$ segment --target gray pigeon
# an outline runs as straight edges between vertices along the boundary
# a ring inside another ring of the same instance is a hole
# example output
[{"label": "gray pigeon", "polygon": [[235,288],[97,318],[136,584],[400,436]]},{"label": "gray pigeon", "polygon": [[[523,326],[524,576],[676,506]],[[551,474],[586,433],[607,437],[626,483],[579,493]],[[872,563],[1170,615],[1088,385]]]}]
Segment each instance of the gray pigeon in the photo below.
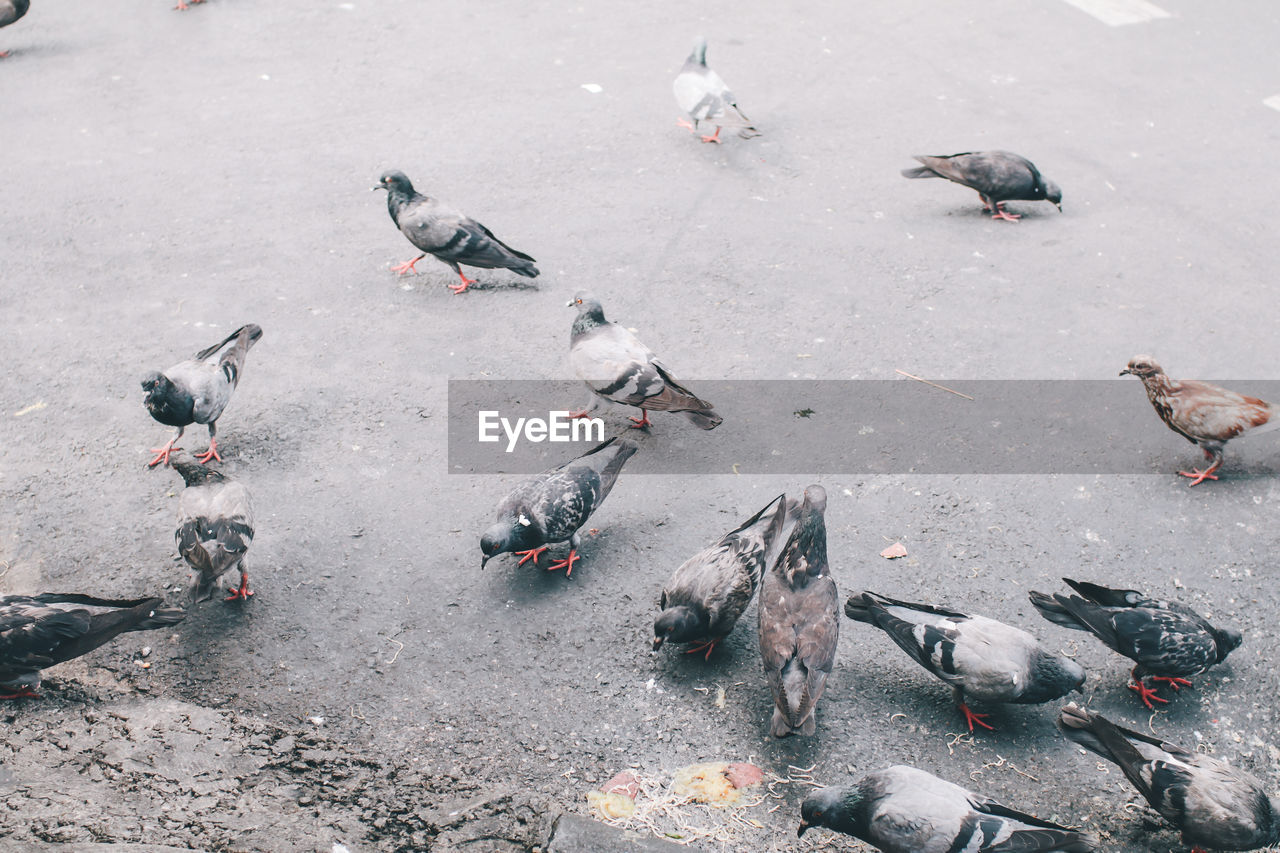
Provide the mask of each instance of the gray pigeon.
[{"label": "gray pigeon", "polygon": [[1064,582],[1080,595],[1069,596],[1030,591],[1030,600],[1044,618],[1059,625],[1091,633],[1113,650],[1135,661],[1130,688],[1136,691],[1149,709],[1155,709],[1151,701],[1168,703],[1144,683],[1143,678],[1167,682],[1176,690],[1191,684],[1187,678],[1201,673],[1224,660],[1242,641],[1242,634],[1232,629],[1218,629],[1189,607],[1179,602],[1153,599],[1135,590],[1114,589],[1064,578]]},{"label": "gray pigeon", "polygon": [[140,383],[145,392],[144,404],[154,419],[163,424],[178,427],[175,435],[164,447],[152,449],[157,455],[148,463],[149,467],[169,463],[169,458],[187,426],[195,423],[208,424],[210,443],[207,451],[196,457],[201,463],[214,459],[223,461],[217,452],[216,423],[231,398],[242,373],[247,352],[262,337],[262,329],[254,324],[248,324],[238,329],[222,341],[171,367],[162,373],[152,371]]},{"label": "gray pigeon", "polygon": [[1062,709],[1059,725],[1068,738],[1118,766],[1131,784],[1162,817],[1181,830],[1184,843],[1194,847],[1193,853],[1203,853],[1206,848],[1239,852],[1280,845],[1280,799],[1267,797],[1265,785],[1252,775],[1199,751],[1189,751],[1154,737],[1117,726],[1100,715],[1071,704]]},{"label": "gray pigeon", "polygon": [[707,40],[701,36],[696,39],[693,49],[674,81],[673,88],[677,104],[692,118],[692,123],[681,119],[678,123],[692,132],[697,132],[699,123],[715,124],[716,128],[714,135],[701,135],[703,143],[721,143],[719,135],[722,128],[736,129],[741,138],[750,138],[760,134],[738,107],[736,100],[722,78],[706,64]]},{"label": "gray pigeon", "polygon": [[579,312],[571,328],[570,361],[576,373],[587,385],[593,395],[588,404],[582,411],[571,413],[571,417],[585,417],[598,410],[603,399],[642,409],[642,419],[631,418],[636,429],[651,426],[648,415],[649,410],[681,413],[702,430],[715,429],[723,420],[708,403],[698,398],[677,382],[655,356],[632,332],[606,319],[600,302],[590,293],[580,290],[568,304]]},{"label": "gray pigeon", "polygon": [[0,597],[0,691],[0,699],[36,697],[41,680],[41,670],[83,655],[109,642],[122,633],[167,627],[181,622],[187,614],[181,609],[162,608],[162,600],[156,597],[128,600],[110,600],[75,594],[46,593],[34,596],[12,595]]},{"label": "gray pigeon", "polygon": [[566,569],[566,577],[570,576],[580,542],[578,531],[609,494],[624,464],[638,449],[636,444],[615,436],[596,446],[581,456],[523,482],[500,503],[497,509],[497,520],[481,537],[482,569],[489,559],[504,552],[512,552],[521,557],[518,566],[531,560],[536,567],[538,557],[553,543],[569,540],[570,550],[567,557],[548,566],[547,570]]},{"label": "gray pigeon", "polygon": [[1037,704],[1057,699],[1082,686],[1086,673],[1076,662],[1048,651],[1030,633],[983,616],[972,616],[928,605],[899,601],[868,592],[850,597],[844,610],[849,618],[877,626],[918,663],[953,688],[956,703],[965,716],[970,733],[976,724],[990,730],[994,728],[983,720],[987,715],[973,712],[966,703],[969,697],[986,702]]},{"label": "gray pigeon", "polygon": [[254,594],[248,587],[245,557],[254,535],[254,518],[248,492],[241,483],[178,454],[171,463],[183,478],[186,486],[179,498],[178,526],[175,532],[175,539],[180,553],[195,572],[191,593],[193,604],[208,600],[218,579],[233,568],[240,570],[240,585],[227,589],[231,594],[226,600],[246,599]]},{"label": "gray pigeon", "polygon": [[[653,650],[658,651],[664,642],[697,643],[685,653],[704,652],[707,660],[718,642],[730,633],[754,595],[774,547],[778,544],[787,512],[786,495],[780,495],[745,522],[680,565],[662,592],[659,606],[663,609],[654,622]],[[767,518],[767,510],[777,503],[777,510]]]},{"label": "gray pigeon", "polygon": [[826,494],[822,486],[812,485],[805,489],[803,503],[796,509],[793,525],[779,556],[763,575],[758,606],[760,651],[775,703],[770,730],[772,736],[781,737],[798,732],[811,736],[817,730],[814,713],[834,664],[839,632],[838,592],[827,561],[825,520]]},{"label": "gray pigeon", "polygon": [[850,787],[827,787],[811,792],[802,803],[798,837],[810,828],[820,826],[858,838],[887,853],[1047,853],[1052,850],[1067,853],[1092,853],[1098,844],[1091,836],[1020,812],[913,767],[898,765],[868,775]]},{"label": "gray pigeon", "polygon": [[485,226],[438,200],[417,192],[408,178],[400,171],[386,171],[380,178],[380,183],[373,190],[385,189],[388,193],[387,202],[390,216],[402,234],[423,253],[412,260],[391,268],[401,275],[415,270],[415,264],[429,254],[448,265],[461,279],[461,284],[448,286],[456,294],[461,293],[477,281],[464,276],[459,264],[486,269],[506,268],[523,277],[534,278],[540,275],[532,257],[512,248],[501,241]]},{"label": "gray pigeon", "polygon": [[901,171],[904,176],[910,178],[944,178],[977,191],[984,204],[984,210],[993,213],[992,218],[1017,221],[1021,216],[1005,212],[1003,202],[1007,200],[1049,200],[1061,211],[1062,192],[1057,185],[1042,176],[1034,164],[1017,154],[1003,151],[982,152],[969,152],[940,156],[920,155],[914,156],[923,166]]},{"label": "gray pigeon", "polygon": [[[29,8],[30,0],[0,0],[0,29],[14,23],[25,15]],[[9,55],[9,51],[0,51],[0,59]]]}]

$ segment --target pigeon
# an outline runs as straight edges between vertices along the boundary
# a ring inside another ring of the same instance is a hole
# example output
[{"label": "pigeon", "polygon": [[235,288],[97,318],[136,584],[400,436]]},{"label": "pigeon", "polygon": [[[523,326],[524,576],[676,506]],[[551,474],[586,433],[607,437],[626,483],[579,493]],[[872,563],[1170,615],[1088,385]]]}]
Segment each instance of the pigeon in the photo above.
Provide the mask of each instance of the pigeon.
[{"label": "pigeon", "polygon": [[196,5],[204,3],[206,0],[178,0],[178,4],[174,8],[175,10],[184,11],[188,9],[189,5]]},{"label": "pigeon", "polygon": [[849,618],[877,626],[923,667],[953,687],[956,704],[964,715],[971,733],[975,724],[994,730],[984,719],[988,715],[975,713],[966,705],[969,698],[998,703],[1037,704],[1056,699],[1082,687],[1086,672],[1071,659],[1049,652],[1030,633],[983,616],[973,616],[928,605],[899,601],[868,592],[849,597],[844,611]]},{"label": "pigeon", "polygon": [[248,492],[242,484],[213,469],[206,467],[178,453],[171,464],[183,478],[186,486],[179,499],[178,526],[175,532],[175,539],[180,553],[195,572],[191,593],[193,604],[208,600],[218,579],[233,568],[239,568],[240,584],[227,590],[231,593],[225,600],[247,599],[255,593],[249,590],[245,556],[254,535],[254,516]]},{"label": "pigeon", "polygon": [[[786,495],[780,495],[749,519],[680,565],[662,592],[659,605],[662,609],[654,624],[653,650],[658,651],[664,642],[695,643],[686,653],[704,652],[707,660],[717,643],[730,633],[753,597],[769,560],[771,549],[778,543],[787,513]],[[777,509],[766,519],[766,514],[776,503]]]},{"label": "pigeon", "polygon": [[1091,853],[1098,844],[1092,836],[1015,810],[914,767],[897,765],[867,775],[855,785],[844,787],[826,787],[810,792],[802,803],[798,837],[816,825],[853,836],[887,853],[1034,853],[1038,851],[1061,851],[1065,853]]},{"label": "pigeon", "polygon": [[1194,847],[1193,853],[1205,853],[1206,849],[1241,851],[1272,847],[1280,843],[1280,798],[1268,798],[1263,783],[1250,774],[1199,751],[1189,751],[1155,737],[1117,726],[1102,716],[1071,703],[1062,710],[1058,725],[1070,740],[1119,766],[1125,777],[1160,815],[1182,832],[1183,842]]},{"label": "pigeon", "polygon": [[146,408],[157,422],[178,428],[176,434],[164,447],[151,449],[157,455],[148,463],[149,467],[167,463],[186,427],[194,423],[207,424],[210,438],[209,449],[196,457],[201,462],[222,459],[217,452],[216,424],[237,386],[248,351],[262,337],[262,329],[253,323],[239,328],[225,339],[161,373],[151,372],[142,381]]},{"label": "pigeon", "polygon": [[803,502],[798,506],[790,532],[778,557],[763,575],[758,608],[760,651],[775,703],[770,729],[772,736],[780,738],[798,732],[811,736],[816,730],[815,711],[834,663],[839,631],[838,592],[827,561],[825,520],[826,494],[822,486],[812,485],[805,489]]},{"label": "pigeon", "polygon": [[1045,619],[1066,627],[1091,633],[1113,650],[1135,661],[1130,688],[1138,692],[1145,705],[1154,710],[1153,702],[1168,703],[1144,684],[1143,678],[1167,682],[1176,690],[1191,684],[1187,677],[1200,674],[1224,660],[1242,641],[1241,633],[1233,630],[1216,628],[1195,611],[1180,602],[1152,599],[1135,590],[1114,589],[1064,578],[1064,582],[1080,595],[1069,596],[1030,591],[1030,600]]},{"label": "pigeon", "polygon": [[1149,399],[1157,413],[1169,428],[1200,447],[1212,464],[1204,470],[1178,471],[1181,476],[1192,478],[1191,487],[1208,479],[1217,480],[1215,473],[1223,463],[1223,453],[1226,442],[1245,433],[1261,433],[1280,428],[1280,406],[1234,392],[1202,381],[1170,379],[1150,355],[1137,355],[1119,375],[1133,375],[1141,379]]},{"label": "pigeon", "polygon": [[1003,202],[1007,200],[1049,200],[1061,211],[1062,192],[1058,186],[1042,176],[1034,164],[1017,154],[1001,151],[969,152],[941,156],[919,155],[914,157],[923,166],[901,171],[906,178],[926,178],[941,177],[977,191],[984,204],[984,211],[991,212],[993,219],[1016,221],[1022,217],[1004,211]]},{"label": "pigeon", "polygon": [[706,65],[707,40],[698,36],[691,52],[674,81],[673,88],[677,103],[691,118],[692,122],[681,119],[677,123],[695,133],[700,123],[705,122],[717,126],[714,135],[701,135],[703,143],[721,143],[719,135],[722,128],[737,129],[739,137],[750,138],[760,134],[738,107],[734,96],[721,77]]},{"label": "pigeon", "polygon": [[548,566],[548,572],[563,568],[569,578],[580,546],[579,529],[610,493],[624,464],[639,448],[633,443],[615,436],[596,446],[581,456],[523,482],[500,503],[497,509],[497,520],[481,537],[482,569],[490,558],[505,552],[512,552],[521,557],[518,566],[531,560],[536,567],[539,555],[547,550],[550,543],[569,541],[571,547],[567,557]]},{"label": "pigeon", "polygon": [[121,633],[148,630],[175,625],[187,616],[182,609],[162,607],[163,601],[157,597],[123,600],[102,599],[80,594],[45,593],[34,596],[12,595],[0,597],[0,691],[0,699],[36,697],[41,678],[41,670],[83,655],[109,642]]},{"label": "pigeon", "polygon": [[540,275],[532,257],[508,246],[496,237],[488,228],[457,210],[435,199],[417,192],[408,178],[401,172],[392,170],[383,173],[373,190],[386,189],[388,210],[393,221],[408,240],[423,253],[412,260],[393,267],[393,271],[402,275],[415,270],[415,264],[429,253],[446,264],[461,278],[461,284],[448,286],[456,294],[463,292],[477,280],[467,278],[460,268],[460,264],[487,269],[506,268],[523,277],[534,278]]},{"label": "pigeon", "polygon": [[[29,8],[30,0],[0,0],[0,29],[16,22],[26,14]],[[9,51],[0,51],[0,59],[9,55]]]},{"label": "pigeon", "polygon": [[702,430],[712,430],[724,421],[713,409],[711,404],[698,398],[677,382],[655,356],[633,333],[617,324],[606,320],[600,302],[589,292],[579,291],[567,305],[577,308],[578,313],[571,330],[570,361],[579,377],[585,382],[593,395],[585,409],[569,414],[573,418],[587,417],[602,405],[601,399],[641,408],[642,418],[631,418],[634,428],[650,427],[649,410],[680,413]]}]

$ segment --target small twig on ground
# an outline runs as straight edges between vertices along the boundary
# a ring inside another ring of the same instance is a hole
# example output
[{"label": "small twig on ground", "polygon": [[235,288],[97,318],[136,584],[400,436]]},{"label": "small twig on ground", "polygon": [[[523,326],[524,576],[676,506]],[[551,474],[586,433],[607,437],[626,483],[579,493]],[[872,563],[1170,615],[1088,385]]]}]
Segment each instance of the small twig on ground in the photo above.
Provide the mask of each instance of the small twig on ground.
[{"label": "small twig on ground", "polygon": [[900,369],[895,369],[895,372],[908,378],[939,389],[972,401],[976,398],[971,396],[915,375],[909,373]]}]

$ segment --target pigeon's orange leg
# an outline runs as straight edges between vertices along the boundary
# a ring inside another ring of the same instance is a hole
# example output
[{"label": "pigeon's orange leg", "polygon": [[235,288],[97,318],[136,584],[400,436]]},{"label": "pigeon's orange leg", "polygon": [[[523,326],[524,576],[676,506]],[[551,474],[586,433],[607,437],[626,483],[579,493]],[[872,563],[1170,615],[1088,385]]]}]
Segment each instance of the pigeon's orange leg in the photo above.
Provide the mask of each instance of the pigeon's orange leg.
[{"label": "pigeon's orange leg", "polygon": [[458,274],[462,282],[460,285],[448,285],[449,289],[452,290],[455,295],[464,292],[470,285],[478,283],[476,279],[468,279],[459,269]]},{"label": "pigeon's orange leg", "polygon": [[629,418],[633,423],[631,427],[635,429],[650,427],[652,424],[648,417],[647,410],[641,409],[643,416],[639,419],[632,417]]},{"label": "pigeon's orange leg", "polygon": [[1147,687],[1142,680],[1133,675],[1132,680],[1128,687],[1138,693],[1142,701],[1148,709],[1155,710],[1152,701],[1168,704],[1168,700],[1159,697],[1153,689]]},{"label": "pigeon's orange leg", "polygon": [[229,588],[228,590],[231,594],[223,600],[230,601],[239,599],[248,600],[248,598],[254,595],[254,592],[248,589],[247,573],[241,571],[241,585],[237,588]]},{"label": "pigeon's orange leg", "polygon": [[694,654],[705,651],[704,660],[708,660],[717,643],[717,640],[709,640],[695,644],[685,651],[685,654]]},{"label": "pigeon's orange leg", "polygon": [[152,448],[151,451],[157,455],[148,463],[148,467],[154,467],[159,464],[170,465],[170,456],[174,451],[182,449],[174,445],[178,439],[176,436],[161,448]]},{"label": "pigeon's orange leg", "polygon": [[694,132],[696,129],[694,124],[683,118],[679,118],[677,121],[677,125],[683,128],[687,129],[691,132]]},{"label": "pigeon's orange leg", "polygon": [[1021,216],[1016,214],[1012,214],[997,206],[997,210],[993,213],[992,218],[1015,222],[1020,220]]},{"label": "pigeon's orange leg", "polygon": [[1192,683],[1190,680],[1178,677],[1149,676],[1151,681],[1162,681],[1166,682],[1176,691],[1180,690],[1183,686],[1191,687]]},{"label": "pigeon's orange leg", "polygon": [[[1202,482],[1206,479],[1219,480],[1215,473],[1221,466],[1224,461],[1220,458],[1213,464],[1203,471],[1193,468],[1191,472],[1185,471],[1178,471],[1178,474],[1185,477],[1192,478],[1192,482],[1188,486],[1194,486]],[[1213,458],[1212,454],[1206,452],[1206,456]]]},{"label": "pigeon's orange leg", "polygon": [[548,546],[542,546],[524,551],[517,551],[513,553],[521,558],[517,565],[522,565],[526,562],[532,560],[534,566],[537,566],[537,559],[542,553],[548,550]]},{"label": "pigeon's orange leg", "polygon": [[958,706],[965,716],[970,733],[974,731],[974,723],[994,732],[994,727],[984,721],[988,714],[979,714],[973,711],[964,703],[960,703]]},{"label": "pigeon's orange leg", "polygon": [[40,694],[32,690],[28,686],[23,686],[18,692],[10,694],[0,694],[0,700],[7,700],[23,698],[40,698]]},{"label": "pigeon's orange leg", "polygon": [[548,571],[554,571],[562,568],[566,569],[566,579],[571,575],[573,563],[582,559],[576,555],[576,551],[572,548],[566,558],[561,560],[546,567]]},{"label": "pigeon's orange leg", "polygon": [[194,457],[202,464],[207,464],[211,459],[215,459],[220,462],[223,461],[221,456],[217,453],[216,442],[216,438],[211,436],[209,448],[203,453],[198,454]]},{"label": "pigeon's orange leg", "polygon": [[701,136],[701,141],[705,143],[711,143],[720,144],[721,142],[719,135],[722,129],[718,126],[714,134],[709,136],[705,135]]},{"label": "pigeon's orange leg", "polygon": [[579,419],[591,417],[589,410],[584,409],[579,411],[569,413],[568,416],[571,419]]},{"label": "pigeon's orange leg", "polygon": [[426,252],[409,261],[391,267],[390,270],[402,276],[411,271],[416,272],[416,263],[426,257]]},{"label": "pigeon's orange leg", "polygon": [[[183,11],[189,8],[188,2],[185,0],[178,0],[178,5],[173,8],[176,10]],[[193,5],[202,3],[206,0],[188,0]]]}]

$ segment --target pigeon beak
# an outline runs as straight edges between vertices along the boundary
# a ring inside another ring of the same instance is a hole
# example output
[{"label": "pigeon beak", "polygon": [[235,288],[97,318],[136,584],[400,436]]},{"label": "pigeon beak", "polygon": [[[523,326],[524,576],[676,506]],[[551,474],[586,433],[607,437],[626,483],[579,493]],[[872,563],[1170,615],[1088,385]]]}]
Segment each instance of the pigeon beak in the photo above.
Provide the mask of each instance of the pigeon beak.
[{"label": "pigeon beak", "polygon": [[1063,210],[1061,203],[1055,203],[1055,205],[1061,214]]},{"label": "pigeon beak", "polygon": [[802,837],[807,829],[810,828],[810,824],[809,824],[802,819],[797,829],[797,836],[798,838]]},{"label": "pigeon beak", "polygon": [[383,185],[379,185],[374,187],[373,188],[372,186],[371,191],[376,191],[385,189],[387,188]]},{"label": "pigeon beak", "polygon": [[481,568],[483,570],[487,562],[490,557],[489,555],[482,555],[482,559]]},{"label": "pigeon beak", "polygon": [[1119,376],[1131,375],[1132,371],[1130,369],[1126,368],[1119,373]]},{"label": "pigeon beak", "polygon": [[575,302],[571,299],[570,301],[566,303],[565,307],[574,307]]},{"label": "pigeon beak", "polygon": [[664,638],[660,636],[655,636],[653,642],[653,651],[656,652],[660,650],[664,642]]}]

